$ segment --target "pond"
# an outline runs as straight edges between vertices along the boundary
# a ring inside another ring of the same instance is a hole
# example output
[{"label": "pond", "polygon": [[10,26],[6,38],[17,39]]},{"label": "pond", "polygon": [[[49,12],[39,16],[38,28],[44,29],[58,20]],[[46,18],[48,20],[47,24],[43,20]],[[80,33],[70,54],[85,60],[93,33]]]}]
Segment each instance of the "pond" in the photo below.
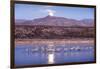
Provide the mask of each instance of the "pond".
[{"label": "pond", "polygon": [[83,44],[79,43],[81,44],[63,44],[65,45],[61,44],[63,45],[59,44],[61,45],[55,44],[57,45],[53,45],[49,46],[51,45],[41,44],[42,45],[38,44],[40,45],[36,44],[17,44],[15,47],[15,65],[18,66],[32,65],[43,64],[59,64],[64,63],[77,62],[81,62],[94,61],[94,45],[92,44]]}]

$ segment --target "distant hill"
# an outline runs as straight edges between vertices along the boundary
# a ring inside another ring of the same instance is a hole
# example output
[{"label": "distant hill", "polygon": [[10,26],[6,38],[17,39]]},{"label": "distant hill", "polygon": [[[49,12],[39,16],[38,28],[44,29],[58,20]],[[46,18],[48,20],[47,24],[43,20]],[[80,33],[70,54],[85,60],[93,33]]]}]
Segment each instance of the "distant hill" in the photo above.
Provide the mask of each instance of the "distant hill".
[{"label": "distant hill", "polygon": [[21,20],[19,19],[15,20],[15,24],[18,25],[41,25],[54,26],[60,26],[73,27],[77,27],[81,26],[88,27],[93,27],[94,25],[94,20],[92,19],[88,19],[78,20],[61,17],[51,16],[48,15],[48,16],[42,18],[38,18],[33,20]]},{"label": "distant hill", "polygon": [[15,21],[16,26],[15,27],[15,38],[18,39],[35,39],[33,38],[38,39],[67,39],[71,38],[69,39],[74,38],[94,38],[95,35],[94,30],[95,30],[94,27],[94,21],[91,19],[78,20],[65,18],[63,17],[50,16],[46,16],[46,17],[34,19],[35,20],[21,20],[19,19]]}]

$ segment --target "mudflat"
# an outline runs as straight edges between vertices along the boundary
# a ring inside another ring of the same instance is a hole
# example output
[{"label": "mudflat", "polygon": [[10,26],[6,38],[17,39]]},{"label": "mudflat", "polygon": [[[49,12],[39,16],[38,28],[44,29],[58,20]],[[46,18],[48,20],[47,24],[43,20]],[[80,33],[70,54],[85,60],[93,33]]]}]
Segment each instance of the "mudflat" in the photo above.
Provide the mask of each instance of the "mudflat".
[{"label": "mudflat", "polygon": [[83,43],[90,44],[94,44],[94,42],[95,42],[93,38],[89,38],[91,39],[15,39],[15,44],[78,44]]}]

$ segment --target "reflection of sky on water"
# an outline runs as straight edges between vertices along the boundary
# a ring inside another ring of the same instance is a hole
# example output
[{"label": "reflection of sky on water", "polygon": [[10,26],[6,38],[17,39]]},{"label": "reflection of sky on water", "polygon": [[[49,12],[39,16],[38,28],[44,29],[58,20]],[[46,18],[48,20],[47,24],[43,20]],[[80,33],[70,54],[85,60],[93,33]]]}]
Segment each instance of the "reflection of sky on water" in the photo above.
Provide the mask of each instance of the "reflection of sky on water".
[{"label": "reflection of sky on water", "polygon": [[16,66],[24,65],[28,65],[43,64],[50,64],[57,63],[55,64],[60,63],[75,62],[81,62],[90,61],[94,61],[94,50],[93,46],[94,47],[93,45],[85,44],[80,44],[76,45],[78,44],[74,45],[76,44],[72,45],[74,44],[70,45],[72,44],[68,45],[68,43],[66,47],[66,45],[61,45],[63,46],[59,45],[51,46],[53,45],[49,46],[43,45],[17,45],[15,49],[15,62]]}]

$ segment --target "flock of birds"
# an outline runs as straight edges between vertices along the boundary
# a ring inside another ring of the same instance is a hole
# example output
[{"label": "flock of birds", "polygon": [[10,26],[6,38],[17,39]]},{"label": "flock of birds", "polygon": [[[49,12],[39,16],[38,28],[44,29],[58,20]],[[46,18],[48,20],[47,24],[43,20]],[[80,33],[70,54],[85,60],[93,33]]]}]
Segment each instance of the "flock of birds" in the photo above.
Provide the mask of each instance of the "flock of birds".
[{"label": "flock of birds", "polygon": [[39,47],[41,46],[37,47],[38,46],[31,48],[25,48],[25,51],[28,52],[58,52],[65,51],[63,52],[72,51],[78,51],[91,50],[93,49],[93,46],[89,46],[83,47],[79,46],[65,47],[59,46],[61,47],[53,46],[43,46]]}]

